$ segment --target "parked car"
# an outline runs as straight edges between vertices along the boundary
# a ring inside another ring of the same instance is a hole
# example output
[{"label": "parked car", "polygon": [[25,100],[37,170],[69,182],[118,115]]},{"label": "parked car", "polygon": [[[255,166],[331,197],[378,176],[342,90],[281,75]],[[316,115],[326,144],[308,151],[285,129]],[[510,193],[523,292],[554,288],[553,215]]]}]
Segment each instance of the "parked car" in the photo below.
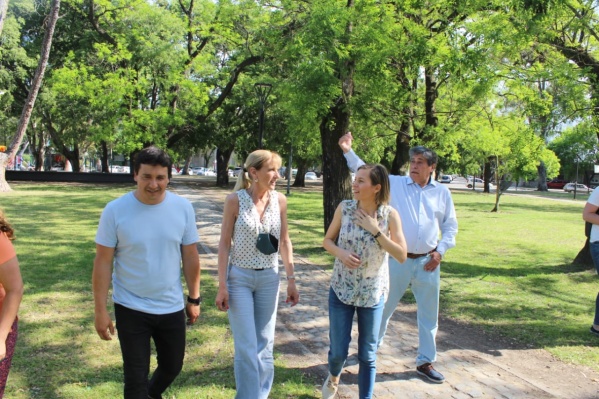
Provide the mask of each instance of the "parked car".
[{"label": "parked car", "polygon": [[[484,181],[483,180],[479,178],[475,178],[474,181],[474,182],[477,186],[480,185],[480,186],[484,185]],[[467,185],[468,188],[472,188],[473,186],[473,180],[471,179],[469,179]]]},{"label": "parked car", "polygon": [[440,179],[440,182],[443,183],[451,183],[453,179],[450,175],[442,175]]},{"label": "parked car", "polygon": [[552,180],[547,182],[547,187],[553,189],[563,189],[566,184],[569,183],[565,180],[561,179],[554,179]]},{"label": "parked car", "polygon": [[315,172],[307,172],[304,177],[306,181],[307,180],[317,180],[318,178]]},{"label": "parked car", "polygon": [[240,172],[244,170],[243,169],[242,167],[236,167],[235,169],[234,167],[233,173],[234,177],[238,177]]},{"label": "parked car", "polygon": [[590,188],[585,185],[581,183],[566,183],[568,184],[564,185],[563,190],[567,192],[572,192],[575,190],[575,186],[577,192],[589,192]]}]

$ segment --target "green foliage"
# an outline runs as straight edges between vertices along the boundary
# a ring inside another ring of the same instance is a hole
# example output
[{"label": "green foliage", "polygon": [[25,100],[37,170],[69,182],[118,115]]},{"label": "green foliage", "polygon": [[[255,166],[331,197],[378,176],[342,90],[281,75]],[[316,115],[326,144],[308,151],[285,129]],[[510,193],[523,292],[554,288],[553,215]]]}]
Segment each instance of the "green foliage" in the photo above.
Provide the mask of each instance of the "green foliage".
[{"label": "green foliage", "polygon": [[[559,175],[560,174],[572,180],[576,180],[576,171],[577,163],[580,172],[587,170],[593,170],[593,165],[599,162],[597,146],[597,136],[589,121],[585,121],[575,126],[568,128],[558,137],[549,143],[549,147],[557,156],[560,160],[562,165]],[[578,181],[582,181],[582,173]]]},{"label": "green foliage", "polygon": [[[507,172],[523,178],[534,178],[536,165],[542,160],[555,174],[556,160],[543,146],[567,128],[583,122],[597,134],[596,78],[589,66],[596,57],[596,11],[590,3],[579,3],[580,13],[565,3],[554,3],[540,13],[519,3],[479,1],[378,2],[355,0],[350,8],[346,1],[317,0],[309,2],[280,1],[275,4],[251,1],[209,0],[173,2],[119,1],[110,0],[94,1],[94,14],[82,0],[67,0],[58,26],[46,80],[33,117],[40,131],[54,130],[64,143],[92,150],[105,140],[113,151],[127,154],[149,143],[168,144],[175,155],[212,145],[242,154],[257,146],[257,102],[253,88],[255,82],[270,82],[274,87],[266,105],[265,145],[285,154],[293,143],[296,158],[314,163],[321,155],[320,128],[332,126],[327,117],[338,101],[346,99],[358,150],[366,161],[393,164],[399,146],[422,144],[435,148],[442,159],[441,169],[476,173],[488,155],[500,155]],[[0,97],[0,140],[7,142],[21,110],[41,42],[43,12],[35,12],[32,0],[12,1],[0,48],[0,89],[7,93]],[[345,87],[341,83],[351,72],[353,88]],[[578,47],[588,61],[574,57]],[[544,144],[529,136],[530,131],[544,140]]]}]

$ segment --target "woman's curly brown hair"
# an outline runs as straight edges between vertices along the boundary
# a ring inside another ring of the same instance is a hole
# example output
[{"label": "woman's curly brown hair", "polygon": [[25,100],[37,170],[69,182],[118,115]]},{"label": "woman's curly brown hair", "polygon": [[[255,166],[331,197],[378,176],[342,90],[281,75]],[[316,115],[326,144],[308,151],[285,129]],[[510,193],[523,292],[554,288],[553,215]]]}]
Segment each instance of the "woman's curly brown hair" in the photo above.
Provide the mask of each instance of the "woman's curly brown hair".
[{"label": "woman's curly brown hair", "polygon": [[0,231],[6,234],[6,235],[10,240],[14,240],[14,231],[13,229],[6,219],[4,214],[0,209]]}]

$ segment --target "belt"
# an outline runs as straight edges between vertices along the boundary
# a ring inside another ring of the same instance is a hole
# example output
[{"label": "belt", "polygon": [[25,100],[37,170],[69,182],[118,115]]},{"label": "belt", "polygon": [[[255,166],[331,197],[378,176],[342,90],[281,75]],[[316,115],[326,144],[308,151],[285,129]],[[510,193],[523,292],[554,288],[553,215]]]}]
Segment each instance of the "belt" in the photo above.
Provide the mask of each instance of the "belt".
[{"label": "belt", "polygon": [[416,259],[422,257],[427,256],[431,254],[436,251],[437,248],[434,248],[434,249],[426,253],[422,254],[407,253],[407,257],[411,259]]}]

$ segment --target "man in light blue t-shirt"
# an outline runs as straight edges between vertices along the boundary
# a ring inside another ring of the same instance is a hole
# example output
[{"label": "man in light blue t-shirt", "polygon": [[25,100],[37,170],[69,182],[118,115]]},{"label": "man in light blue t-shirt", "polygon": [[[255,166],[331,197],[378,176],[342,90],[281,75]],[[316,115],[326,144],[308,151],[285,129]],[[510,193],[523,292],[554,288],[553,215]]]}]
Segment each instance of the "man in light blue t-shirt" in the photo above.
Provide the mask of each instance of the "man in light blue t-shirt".
[{"label": "man in light blue t-shirt", "polygon": [[[194,324],[200,313],[200,263],[197,249],[198,235],[196,227],[194,210],[189,201],[166,190],[171,174],[172,163],[169,156],[162,150],[152,146],[140,151],[135,160],[134,178],[138,186],[135,190],[109,203],[102,212],[96,236],[96,253],[92,278],[95,306],[95,328],[102,340],[111,340],[116,330],[107,309],[107,295],[112,280],[115,316],[124,367],[124,399],[158,399],[182,370],[185,349],[186,315],[188,324]],[[151,351],[150,339],[155,342],[158,364],[151,378],[148,382]],[[188,292],[186,305],[181,282],[181,268],[185,278]]]}]

